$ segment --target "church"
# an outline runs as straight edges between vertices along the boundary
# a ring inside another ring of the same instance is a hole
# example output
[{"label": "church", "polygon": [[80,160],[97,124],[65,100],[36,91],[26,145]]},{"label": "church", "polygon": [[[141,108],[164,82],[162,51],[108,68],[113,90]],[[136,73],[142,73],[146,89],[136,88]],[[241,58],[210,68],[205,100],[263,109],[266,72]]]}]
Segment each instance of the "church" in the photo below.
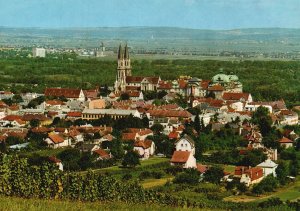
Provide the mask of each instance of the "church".
[{"label": "church", "polygon": [[158,87],[161,80],[160,77],[155,77],[157,76],[152,77],[134,76],[132,76],[132,70],[130,58],[129,54],[129,50],[127,45],[127,43],[123,49],[121,43],[118,50],[118,58],[117,75],[116,80],[114,85],[115,93],[133,92],[140,91],[156,91]]}]

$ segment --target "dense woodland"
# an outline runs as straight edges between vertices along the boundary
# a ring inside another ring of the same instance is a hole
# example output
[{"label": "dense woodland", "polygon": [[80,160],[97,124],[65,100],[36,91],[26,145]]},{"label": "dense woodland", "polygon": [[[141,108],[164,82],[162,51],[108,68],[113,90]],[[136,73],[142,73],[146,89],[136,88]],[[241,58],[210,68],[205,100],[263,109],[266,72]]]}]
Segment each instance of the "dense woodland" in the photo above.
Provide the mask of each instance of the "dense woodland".
[{"label": "dense woodland", "polygon": [[[300,62],[294,61],[226,61],[208,60],[204,61],[196,60],[132,60],[133,75],[159,75],[162,79],[167,80],[175,79],[181,75],[188,75],[204,79],[210,79],[222,69],[226,73],[232,72],[238,75],[244,86],[244,91],[252,93],[256,100],[268,100],[285,99],[288,105],[300,103],[300,88],[299,84],[300,74]],[[91,88],[97,85],[103,86],[104,85],[112,86],[115,79],[116,71],[116,60],[79,59],[74,55],[66,55],[62,54],[45,58],[24,58],[13,56],[0,56],[0,69],[1,89],[10,89],[15,92],[36,91],[43,92],[44,88],[56,86],[65,87],[76,87]]]}]

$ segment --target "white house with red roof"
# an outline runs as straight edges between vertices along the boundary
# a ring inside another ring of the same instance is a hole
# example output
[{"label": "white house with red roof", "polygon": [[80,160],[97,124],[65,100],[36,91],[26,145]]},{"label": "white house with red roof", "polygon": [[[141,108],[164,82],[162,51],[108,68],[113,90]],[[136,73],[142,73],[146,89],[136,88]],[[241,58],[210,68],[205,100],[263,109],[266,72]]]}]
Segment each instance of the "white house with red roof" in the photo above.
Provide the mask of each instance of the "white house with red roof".
[{"label": "white house with red roof", "polygon": [[153,141],[149,140],[146,140],[142,141],[137,141],[134,143],[134,147],[133,150],[137,152],[140,156],[140,157],[144,159],[148,159],[150,156],[154,155],[155,151],[155,145]]},{"label": "white house with red roof", "polygon": [[47,143],[48,147],[56,149],[57,148],[70,146],[71,144],[68,138],[62,135],[63,134],[49,133],[47,138],[44,141]]},{"label": "white house with red roof", "polygon": [[283,137],[279,140],[278,141],[281,147],[288,148],[293,147],[293,143],[295,143],[293,141],[285,137]]},{"label": "white house with red roof", "polygon": [[183,168],[197,168],[196,158],[193,156],[192,152],[188,151],[174,151],[174,152],[170,161],[170,164],[174,166],[179,166]]},{"label": "white house with red roof", "polygon": [[184,136],[175,142],[175,145],[176,151],[188,151],[192,153],[192,155],[195,155],[195,143],[193,139],[189,136],[185,134]]}]

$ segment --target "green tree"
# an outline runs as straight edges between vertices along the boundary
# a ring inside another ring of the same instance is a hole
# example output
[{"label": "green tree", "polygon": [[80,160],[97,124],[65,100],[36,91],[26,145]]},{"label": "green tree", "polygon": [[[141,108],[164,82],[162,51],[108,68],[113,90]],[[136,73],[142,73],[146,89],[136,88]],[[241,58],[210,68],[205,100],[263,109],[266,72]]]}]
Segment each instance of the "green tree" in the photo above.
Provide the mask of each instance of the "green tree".
[{"label": "green tree", "polygon": [[195,117],[194,121],[193,125],[194,123],[194,128],[197,132],[199,136],[201,129],[201,124],[199,116],[199,112],[197,112]]},{"label": "green tree", "polygon": [[34,119],[30,120],[30,125],[32,128],[37,127],[40,125],[40,121],[37,119]]},{"label": "green tree", "polygon": [[120,139],[114,139],[111,141],[110,150],[110,151],[115,158],[117,159],[121,159],[123,158],[125,153],[123,148],[122,141],[121,143]]},{"label": "green tree", "polygon": [[130,97],[128,93],[122,93],[120,96],[120,100],[129,100],[130,98]]},{"label": "green tree", "polygon": [[276,169],[276,174],[277,178],[281,185],[282,185],[286,184],[287,180],[287,176],[289,175],[289,166],[288,162],[281,160],[280,162],[279,160],[278,167]]},{"label": "green tree", "polygon": [[122,163],[123,166],[126,167],[134,167],[138,165],[140,165],[139,156],[139,154],[135,151],[128,151],[124,157]]},{"label": "green tree", "polygon": [[217,184],[220,183],[221,178],[223,178],[224,174],[224,169],[219,166],[214,166],[210,167],[205,173],[204,176],[205,181],[206,181]]},{"label": "green tree", "polygon": [[265,136],[271,132],[272,126],[272,120],[269,114],[269,112],[268,108],[261,106],[259,107],[258,107],[256,111],[252,114],[252,120],[251,118],[252,123],[258,125],[261,133],[264,137]]},{"label": "green tree", "polygon": [[155,123],[155,125],[154,123],[150,129],[156,134],[159,134],[163,131],[164,127],[160,124],[159,123]]}]

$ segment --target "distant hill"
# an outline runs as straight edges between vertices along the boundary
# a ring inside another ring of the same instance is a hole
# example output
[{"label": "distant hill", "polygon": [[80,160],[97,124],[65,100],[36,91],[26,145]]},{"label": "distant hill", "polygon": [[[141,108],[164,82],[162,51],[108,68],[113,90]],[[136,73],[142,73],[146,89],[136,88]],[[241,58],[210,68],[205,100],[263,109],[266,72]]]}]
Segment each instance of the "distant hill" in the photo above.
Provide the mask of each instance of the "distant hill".
[{"label": "distant hill", "polygon": [[107,47],[115,47],[121,42],[128,42],[134,48],[147,50],[160,49],[179,51],[199,51],[204,52],[227,51],[242,51],[251,52],[255,51],[264,52],[300,52],[300,29],[269,28],[221,30],[211,30],[191,29],[168,27],[112,27],[90,28],[59,28],[55,29],[39,28],[18,28],[0,27],[0,45],[21,46],[29,46],[38,45],[54,47],[77,47],[90,48],[97,47],[101,41],[105,42]]}]

